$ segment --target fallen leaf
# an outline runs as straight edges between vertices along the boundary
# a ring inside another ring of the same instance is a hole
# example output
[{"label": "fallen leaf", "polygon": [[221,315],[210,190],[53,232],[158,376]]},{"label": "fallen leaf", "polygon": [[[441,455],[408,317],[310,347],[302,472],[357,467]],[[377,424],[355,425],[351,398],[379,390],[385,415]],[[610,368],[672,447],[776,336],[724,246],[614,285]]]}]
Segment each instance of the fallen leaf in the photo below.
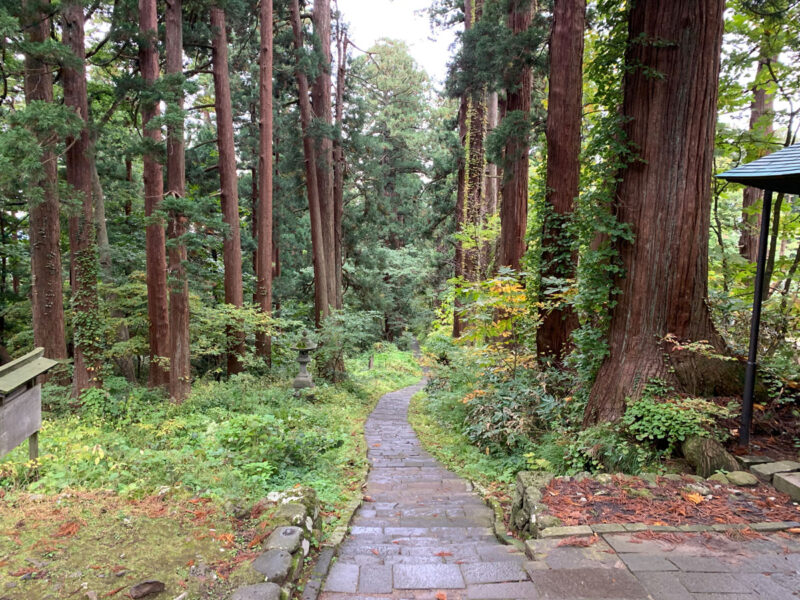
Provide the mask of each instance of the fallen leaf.
[{"label": "fallen leaf", "polygon": [[702,495],[696,492],[687,493],[682,496],[687,500],[691,502],[696,505],[702,503],[704,499]]},{"label": "fallen leaf", "polygon": [[376,549],[374,548],[370,550],[374,555],[379,556],[380,552]]},{"label": "fallen leaf", "polygon": [[58,530],[54,535],[54,537],[67,537],[75,535],[79,530],[81,526],[81,523],[77,521],[69,521],[61,525]]},{"label": "fallen leaf", "polygon": [[447,600],[447,595],[445,592],[439,591],[441,592],[437,592],[435,596],[436,600]]},{"label": "fallen leaf", "polygon": [[792,528],[787,529],[788,532],[795,534],[800,534],[800,528],[796,527]]},{"label": "fallen leaf", "polygon": [[440,551],[442,552],[435,553],[434,556],[441,557],[453,556],[453,554],[449,552],[444,551]]}]

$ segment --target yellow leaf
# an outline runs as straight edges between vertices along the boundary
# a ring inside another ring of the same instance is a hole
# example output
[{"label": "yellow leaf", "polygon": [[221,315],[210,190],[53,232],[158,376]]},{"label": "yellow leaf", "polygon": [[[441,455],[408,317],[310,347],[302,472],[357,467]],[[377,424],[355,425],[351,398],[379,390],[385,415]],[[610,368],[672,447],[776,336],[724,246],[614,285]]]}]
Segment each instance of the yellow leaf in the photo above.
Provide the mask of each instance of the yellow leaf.
[{"label": "yellow leaf", "polygon": [[694,504],[699,504],[703,502],[704,498],[701,494],[694,492],[692,493],[688,493],[684,495],[684,498]]}]

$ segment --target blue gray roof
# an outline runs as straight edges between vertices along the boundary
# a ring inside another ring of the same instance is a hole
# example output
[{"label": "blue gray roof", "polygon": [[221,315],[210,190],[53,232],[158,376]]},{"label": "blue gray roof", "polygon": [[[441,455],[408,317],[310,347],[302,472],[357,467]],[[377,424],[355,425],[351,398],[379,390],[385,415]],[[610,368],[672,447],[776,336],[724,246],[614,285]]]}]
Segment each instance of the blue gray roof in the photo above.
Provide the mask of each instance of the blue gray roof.
[{"label": "blue gray roof", "polygon": [[753,187],[791,194],[800,194],[800,142],[763,157],[720,174],[716,176],[736,183],[741,183]]}]

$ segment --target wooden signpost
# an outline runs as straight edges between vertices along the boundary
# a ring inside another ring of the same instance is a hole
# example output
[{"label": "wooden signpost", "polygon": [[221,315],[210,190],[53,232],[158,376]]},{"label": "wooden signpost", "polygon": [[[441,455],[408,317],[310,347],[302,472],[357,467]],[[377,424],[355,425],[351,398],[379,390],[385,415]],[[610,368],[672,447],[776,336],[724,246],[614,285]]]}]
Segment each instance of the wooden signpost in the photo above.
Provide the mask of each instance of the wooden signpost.
[{"label": "wooden signpost", "polygon": [[33,351],[9,363],[0,367],[0,459],[27,439],[29,443],[29,455],[31,460],[38,458],[38,435],[41,425],[41,386],[36,379],[59,362],[43,357],[44,349],[38,348]]}]

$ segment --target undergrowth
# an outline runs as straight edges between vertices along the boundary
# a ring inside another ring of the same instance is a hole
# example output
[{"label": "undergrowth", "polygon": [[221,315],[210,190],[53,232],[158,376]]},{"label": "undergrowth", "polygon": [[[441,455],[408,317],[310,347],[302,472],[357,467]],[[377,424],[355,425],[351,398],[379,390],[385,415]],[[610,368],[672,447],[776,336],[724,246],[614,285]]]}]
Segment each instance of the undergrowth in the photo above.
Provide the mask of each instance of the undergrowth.
[{"label": "undergrowth", "polygon": [[46,389],[44,422],[40,436],[40,458],[36,466],[27,460],[26,443],[0,461],[0,489],[52,493],[67,489],[106,489],[129,497],[143,497],[167,486],[184,489],[188,494],[250,503],[270,492],[302,484],[314,487],[323,503],[332,506],[342,503],[358,489],[367,467],[362,431],[364,422],[376,400],[383,394],[418,381],[421,371],[411,355],[389,345],[379,345],[374,353],[374,369],[368,370],[368,354],[348,361],[349,379],[336,385],[322,384],[297,396],[288,381],[273,382],[244,373],[224,382],[197,382],[188,400],[176,406],[151,390],[128,386],[122,379],[111,383],[106,390],[92,390],[83,396],[82,405],[70,407],[62,388]]}]

